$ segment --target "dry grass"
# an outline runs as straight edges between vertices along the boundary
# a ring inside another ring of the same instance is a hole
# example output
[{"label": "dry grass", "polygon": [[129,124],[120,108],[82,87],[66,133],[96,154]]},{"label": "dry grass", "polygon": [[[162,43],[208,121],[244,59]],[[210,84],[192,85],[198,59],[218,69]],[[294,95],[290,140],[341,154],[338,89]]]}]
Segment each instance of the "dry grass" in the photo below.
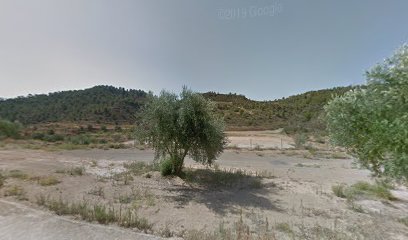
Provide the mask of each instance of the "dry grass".
[{"label": "dry grass", "polygon": [[66,169],[58,169],[54,172],[56,173],[63,174],[67,174],[71,176],[81,176],[85,173],[85,169],[82,165],[81,167],[73,167]]},{"label": "dry grass", "polygon": [[186,169],[184,178],[186,182],[191,184],[195,184],[206,187],[243,187],[247,186],[253,188],[258,188],[262,187],[261,177],[255,175],[250,172],[240,169]]},{"label": "dry grass", "polygon": [[114,206],[106,206],[102,204],[90,204],[89,202],[85,201],[74,203],[70,203],[65,201],[61,198],[57,200],[48,198],[43,195],[39,195],[37,198],[37,204],[45,207],[54,212],[58,215],[72,215],[79,216],[83,220],[91,222],[95,221],[101,224],[106,224],[115,223],[122,227],[131,228],[137,228],[140,230],[147,232],[151,230],[152,226],[145,218],[139,217],[136,211],[128,208],[124,209],[120,208],[115,210]]},{"label": "dry grass", "polygon": [[4,196],[14,196],[19,200],[27,200],[26,196],[26,192],[25,191],[21,186],[16,185],[12,186],[11,186],[7,188],[6,188]]},{"label": "dry grass", "polygon": [[8,177],[13,178],[19,179],[21,180],[25,180],[29,178],[29,175],[20,170],[10,170],[8,173]]},{"label": "dry grass", "polygon": [[371,184],[367,182],[360,181],[350,186],[342,185],[336,185],[332,187],[333,193],[337,196],[343,198],[347,198],[348,200],[352,200],[364,198],[375,198],[389,200],[395,200],[395,197],[391,194],[390,190],[390,186],[385,183],[379,182],[374,183],[376,184]]},{"label": "dry grass", "polygon": [[38,184],[42,186],[50,186],[55,185],[61,182],[61,181],[56,178],[57,177],[51,176],[43,176],[45,177],[40,177],[38,180]]}]

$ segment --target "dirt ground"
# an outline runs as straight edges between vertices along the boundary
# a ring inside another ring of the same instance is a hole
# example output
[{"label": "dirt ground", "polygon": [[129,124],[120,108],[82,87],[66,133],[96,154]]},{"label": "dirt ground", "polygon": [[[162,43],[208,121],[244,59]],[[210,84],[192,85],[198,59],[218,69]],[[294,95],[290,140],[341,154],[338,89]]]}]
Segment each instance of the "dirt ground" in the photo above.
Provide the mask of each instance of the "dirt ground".
[{"label": "dirt ground", "polygon": [[[245,178],[237,184],[227,186],[214,184],[205,187],[177,178],[164,178],[157,172],[152,172],[147,175],[134,175],[125,182],[115,179],[115,175],[125,171],[124,163],[137,162],[153,163],[154,155],[152,150],[127,149],[109,150],[96,149],[49,152],[38,150],[14,149],[2,149],[0,153],[0,169],[4,172],[18,169],[30,176],[53,176],[59,180],[58,185],[42,186],[28,177],[22,178],[8,178],[0,191],[1,200],[18,203],[43,212],[49,211],[35,203],[40,195],[55,199],[60,198],[70,202],[83,201],[135,208],[138,215],[145,217],[152,225],[152,229],[146,232],[159,236],[174,236],[182,237],[187,232],[193,230],[212,232],[222,224],[230,226],[241,219],[249,226],[251,232],[257,232],[261,226],[268,224],[276,230],[277,239],[308,239],[313,239],[313,231],[326,231],[328,236],[337,232],[344,233],[346,237],[340,239],[408,239],[408,227],[398,220],[408,216],[408,190],[401,186],[391,191],[397,200],[389,201],[374,199],[362,199],[355,202],[357,209],[350,206],[347,200],[334,196],[331,186],[345,183],[349,185],[361,181],[373,182],[368,171],[357,168],[351,159],[345,158],[324,150],[319,154],[311,154],[307,151],[290,150],[265,150],[231,149],[222,154],[217,163],[218,168],[233,172],[241,169],[249,176],[261,176],[259,185],[252,185],[251,177]],[[22,186],[25,197],[7,196],[6,191],[12,186]],[[76,176],[64,173],[60,169],[71,169],[75,167],[84,167],[84,175]],[[193,169],[205,169],[187,158],[186,167]],[[260,137],[252,143],[266,141],[264,137]],[[284,141],[287,147],[291,146],[288,139]],[[269,145],[281,144],[280,140]],[[72,215],[66,219],[76,219]],[[241,140],[233,139],[236,143]]]}]

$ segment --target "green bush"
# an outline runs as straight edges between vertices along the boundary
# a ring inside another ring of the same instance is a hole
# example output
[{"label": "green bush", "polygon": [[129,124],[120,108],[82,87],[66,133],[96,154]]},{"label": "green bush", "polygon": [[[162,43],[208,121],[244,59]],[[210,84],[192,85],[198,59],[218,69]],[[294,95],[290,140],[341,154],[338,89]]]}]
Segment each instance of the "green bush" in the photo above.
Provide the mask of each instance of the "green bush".
[{"label": "green bush", "polygon": [[91,137],[87,135],[84,135],[80,134],[82,135],[73,136],[69,138],[69,142],[76,145],[88,145],[95,142],[95,140],[91,138]]},{"label": "green bush", "polygon": [[12,138],[16,138],[15,139],[20,137],[20,132],[22,128],[22,126],[20,123],[16,122],[11,122],[7,120],[4,120],[0,119],[0,137]]},{"label": "green bush", "polygon": [[169,158],[164,160],[163,160],[160,165],[160,171],[162,176],[166,176],[174,174],[173,173],[173,164],[171,159]]},{"label": "green bush", "polygon": [[31,135],[31,136],[33,139],[40,140],[44,140],[45,135],[44,133],[36,132]]},{"label": "green bush", "polygon": [[57,134],[47,134],[46,136],[45,134],[42,140],[49,142],[54,142],[63,141],[64,139],[65,138],[61,135]]}]

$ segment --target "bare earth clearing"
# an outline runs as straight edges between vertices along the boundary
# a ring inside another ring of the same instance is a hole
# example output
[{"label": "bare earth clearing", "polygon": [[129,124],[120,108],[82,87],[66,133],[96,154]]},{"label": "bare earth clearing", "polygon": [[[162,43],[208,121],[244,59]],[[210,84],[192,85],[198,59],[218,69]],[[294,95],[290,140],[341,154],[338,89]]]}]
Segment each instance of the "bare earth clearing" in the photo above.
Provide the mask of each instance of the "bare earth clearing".
[{"label": "bare earth clearing", "polygon": [[[260,232],[263,226],[268,225],[272,228],[277,239],[317,239],[324,235],[329,239],[408,239],[408,227],[398,220],[408,216],[408,192],[403,186],[391,191],[397,200],[389,201],[374,199],[360,199],[354,202],[352,208],[347,200],[334,195],[331,186],[343,183],[350,185],[360,181],[372,182],[368,171],[356,168],[351,159],[332,158],[336,154],[322,150],[313,155],[304,150],[227,150],[217,162],[219,169],[227,169],[227,173],[243,170],[244,174],[239,178],[217,176],[222,182],[213,182],[206,178],[208,170],[188,159],[186,164],[193,177],[188,180],[161,177],[159,173],[152,171],[141,174],[120,174],[127,171],[123,164],[135,162],[153,162],[153,151],[134,149],[106,150],[95,149],[54,152],[20,149],[0,149],[0,169],[5,173],[15,170],[21,175],[7,178],[4,185],[0,190],[0,239],[156,239],[136,232],[144,232],[158,236],[182,237],[191,230],[213,232],[224,223],[226,227],[231,227],[242,218],[249,227],[249,232]],[[133,230],[118,227],[111,223],[109,227],[77,221],[78,216],[57,216],[38,204],[40,197],[48,199],[62,199],[69,203],[82,202],[111,206],[117,209],[131,209],[149,222],[150,226]],[[252,144],[262,145],[266,148],[280,148],[281,139],[270,142],[264,137],[253,136]],[[245,137],[232,135],[230,145],[244,145]],[[51,176],[59,181],[54,184],[39,184],[42,179]],[[286,149],[291,146],[290,139],[283,137],[282,144]],[[67,170],[84,167],[83,173],[77,175]],[[15,194],[9,194],[12,188],[20,190]]]}]

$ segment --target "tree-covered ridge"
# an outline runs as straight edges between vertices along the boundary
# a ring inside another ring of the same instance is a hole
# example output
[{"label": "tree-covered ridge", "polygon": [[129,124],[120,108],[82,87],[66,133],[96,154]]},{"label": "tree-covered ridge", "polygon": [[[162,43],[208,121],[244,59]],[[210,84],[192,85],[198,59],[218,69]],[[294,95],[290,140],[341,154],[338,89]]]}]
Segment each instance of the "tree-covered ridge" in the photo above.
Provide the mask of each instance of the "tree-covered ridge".
[{"label": "tree-covered ridge", "polygon": [[0,118],[7,119],[13,121],[17,120],[25,124],[30,124],[48,122],[71,121],[96,121],[113,123],[130,122],[134,122],[134,113],[137,112],[145,100],[147,93],[140,90],[130,90],[108,86],[95,86],[95,87],[83,90],[64,91],[47,94],[33,95],[0,101]]},{"label": "tree-covered ridge", "polygon": [[204,93],[204,96],[216,102],[218,110],[224,117],[229,129],[268,129],[285,128],[286,132],[311,131],[321,131],[325,128],[321,118],[323,111],[323,107],[333,96],[342,95],[354,87],[338,87],[334,88],[308,92],[272,101],[256,101],[250,100],[241,95],[231,94],[217,94],[213,92]]},{"label": "tree-covered ridge", "polygon": [[[59,92],[4,100],[0,100],[0,117],[12,121],[17,120],[24,124],[31,124],[49,122],[84,122],[119,123],[134,124],[136,115],[147,99],[147,93],[141,90],[129,90],[108,86],[97,86],[89,89]],[[284,128],[289,132],[323,130],[325,125],[320,120],[324,105],[335,95],[341,95],[352,88],[350,87],[335,88],[309,92],[273,101],[257,101],[251,100],[242,95],[234,94],[222,94],[213,92],[203,93],[204,97],[210,99],[216,103],[216,111],[224,117],[228,129],[269,129]]]}]

